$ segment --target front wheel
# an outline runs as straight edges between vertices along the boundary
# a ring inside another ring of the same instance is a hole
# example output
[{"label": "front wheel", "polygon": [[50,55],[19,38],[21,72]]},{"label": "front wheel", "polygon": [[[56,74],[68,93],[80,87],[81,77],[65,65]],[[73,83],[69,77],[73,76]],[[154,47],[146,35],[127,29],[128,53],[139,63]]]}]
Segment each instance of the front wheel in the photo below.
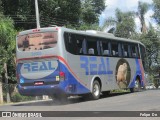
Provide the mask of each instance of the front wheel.
[{"label": "front wheel", "polygon": [[96,79],[93,83],[91,97],[91,99],[95,100],[99,99],[101,91],[100,84]]},{"label": "front wheel", "polygon": [[138,77],[135,81],[135,86],[132,88],[130,88],[130,92],[133,93],[133,92],[137,92],[141,91],[140,79],[139,81]]}]

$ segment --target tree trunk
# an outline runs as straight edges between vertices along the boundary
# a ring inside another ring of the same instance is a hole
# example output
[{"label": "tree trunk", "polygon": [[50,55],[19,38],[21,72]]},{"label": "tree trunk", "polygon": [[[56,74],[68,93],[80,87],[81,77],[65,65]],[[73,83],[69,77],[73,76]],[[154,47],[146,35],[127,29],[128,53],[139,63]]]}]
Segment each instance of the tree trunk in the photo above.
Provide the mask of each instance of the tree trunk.
[{"label": "tree trunk", "polygon": [[7,67],[7,63],[4,63],[4,65],[5,77],[6,91],[7,99],[7,103],[11,102],[10,101],[9,87],[8,80],[8,74]]},{"label": "tree trunk", "polygon": [[2,82],[2,76],[0,74],[0,104],[4,103],[3,102],[3,95]]}]

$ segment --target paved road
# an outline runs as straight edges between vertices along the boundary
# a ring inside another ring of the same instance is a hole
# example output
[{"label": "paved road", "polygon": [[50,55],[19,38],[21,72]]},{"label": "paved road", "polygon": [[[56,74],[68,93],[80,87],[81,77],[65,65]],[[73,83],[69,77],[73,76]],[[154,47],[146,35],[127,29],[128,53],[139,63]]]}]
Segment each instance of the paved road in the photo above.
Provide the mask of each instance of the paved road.
[{"label": "paved road", "polygon": [[[80,97],[71,98],[66,102],[62,104],[58,103],[54,103],[52,100],[36,102],[25,103],[15,104],[0,106],[0,111],[160,111],[160,94],[160,90],[147,90],[147,91],[132,93],[130,93],[112,94],[107,97],[103,97],[103,96],[98,100],[93,101],[85,100]],[[98,112],[90,113],[85,112],[89,115],[95,114],[99,114]],[[160,112],[158,114],[159,118],[157,119],[160,119]],[[84,115],[82,112],[79,116]],[[101,113],[103,117],[103,115],[106,113]],[[62,113],[56,113],[59,115]],[[116,119],[118,120],[118,118],[114,118]],[[77,114],[78,112],[74,113]],[[84,117],[83,120],[85,119]]]}]

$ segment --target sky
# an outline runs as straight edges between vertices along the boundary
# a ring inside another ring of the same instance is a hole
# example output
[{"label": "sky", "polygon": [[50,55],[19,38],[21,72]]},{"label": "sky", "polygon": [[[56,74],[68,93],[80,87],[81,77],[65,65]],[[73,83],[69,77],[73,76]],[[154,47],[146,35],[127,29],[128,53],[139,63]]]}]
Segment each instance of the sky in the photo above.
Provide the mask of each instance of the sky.
[{"label": "sky", "polygon": [[[102,26],[105,20],[106,19],[110,17],[115,17],[115,9],[118,8],[123,12],[132,11],[137,11],[138,7],[138,1],[145,2],[151,4],[153,3],[152,0],[105,0],[105,5],[107,6],[100,16],[99,19],[99,25]],[[156,25],[152,17],[151,19],[151,17],[153,14],[154,13],[152,9],[149,9],[147,13],[145,14],[146,24],[148,26],[149,26],[149,22],[152,23],[152,24],[155,28]],[[141,30],[139,28],[141,27],[140,22],[138,16],[136,19],[135,17],[135,21],[137,29],[136,32],[137,30],[137,32]]]}]

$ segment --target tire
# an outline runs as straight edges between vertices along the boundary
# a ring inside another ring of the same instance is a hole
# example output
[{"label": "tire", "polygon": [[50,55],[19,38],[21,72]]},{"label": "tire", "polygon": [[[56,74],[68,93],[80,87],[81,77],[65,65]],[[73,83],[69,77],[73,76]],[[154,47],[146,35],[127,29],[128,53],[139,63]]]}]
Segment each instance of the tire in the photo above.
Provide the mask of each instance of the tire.
[{"label": "tire", "polygon": [[137,78],[135,81],[135,85],[132,89],[131,87],[130,90],[131,93],[136,92],[140,92],[141,90],[140,80]]},{"label": "tire", "polygon": [[96,79],[93,83],[92,90],[92,92],[90,96],[92,97],[89,97],[93,100],[96,100],[100,98],[101,89],[100,84]]}]

